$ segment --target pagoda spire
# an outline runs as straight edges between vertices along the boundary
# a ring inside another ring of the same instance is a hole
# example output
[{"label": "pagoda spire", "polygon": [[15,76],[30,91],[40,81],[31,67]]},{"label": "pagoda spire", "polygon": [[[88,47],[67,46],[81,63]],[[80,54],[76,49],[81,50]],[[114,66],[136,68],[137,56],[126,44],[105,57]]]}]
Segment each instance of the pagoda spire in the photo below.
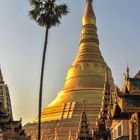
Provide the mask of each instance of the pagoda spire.
[{"label": "pagoda spire", "polygon": [[102,123],[104,126],[103,126],[105,130],[105,123],[105,122],[107,118],[108,112],[108,107],[110,103],[110,99],[111,95],[110,90],[110,85],[108,81],[108,68],[106,68],[105,78],[104,89],[103,94],[101,107],[99,115],[97,121],[99,121],[101,123],[102,121]]},{"label": "pagoda spire", "polygon": [[0,84],[4,84],[3,76],[1,70],[1,66],[0,68]]},{"label": "pagoda spire", "polygon": [[127,80],[129,77],[129,73],[130,69],[129,71],[129,66],[127,66],[126,74]]},{"label": "pagoda spire", "polygon": [[128,65],[127,64],[126,72],[124,74],[124,79],[126,83],[129,78],[129,74],[130,70]]},{"label": "pagoda spire", "polygon": [[93,46],[98,46],[99,44],[98,36],[97,33],[96,20],[96,16],[95,16],[92,4],[93,0],[86,0],[86,5],[84,13],[82,20],[82,29],[80,41],[80,45]]},{"label": "pagoda spire", "polygon": [[[105,137],[105,133],[109,138],[110,135],[110,131],[109,133],[108,129],[110,126],[109,122],[110,124],[111,122],[110,106],[112,103],[112,96],[110,90],[110,84],[108,78],[108,68],[106,68],[105,79],[104,88],[102,100],[101,109],[98,117],[96,123],[97,124],[95,134],[96,137]],[[97,134],[100,132],[100,135]]]},{"label": "pagoda spire", "polygon": [[96,25],[96,18],[93,10],[92,5],[93,0],[86,0],[86,6],[83,17],[82,22],[82,24],[83,26],[88,24],[92,24]]},{"label": "pagoda spire", "polygon": [[108,107],[110,104],[111,95],[110,88],[110,84],[108,78],[108,68],[106,68],[105,79],[104,90],[102,99],[101,114],[102,114],[101,117],[104,121],[105,119],[106,121],[108,112]]},{"label": "pagoda spire", "polygon": [[92,136],[89,129],[88,123],[87,116],[85,112],[85,99],[83,102],[83,111],[81,116],[79,125],[78,132],[76,140],[92,140]]},{"label": "pagoda spire", "polygon": [[126,72],[124,74],[124,85],[122,89],[123,92],[128,94],[129,92],[129,77],[130,79],[129,74],[130,69],[129,68],[127,64]]}]

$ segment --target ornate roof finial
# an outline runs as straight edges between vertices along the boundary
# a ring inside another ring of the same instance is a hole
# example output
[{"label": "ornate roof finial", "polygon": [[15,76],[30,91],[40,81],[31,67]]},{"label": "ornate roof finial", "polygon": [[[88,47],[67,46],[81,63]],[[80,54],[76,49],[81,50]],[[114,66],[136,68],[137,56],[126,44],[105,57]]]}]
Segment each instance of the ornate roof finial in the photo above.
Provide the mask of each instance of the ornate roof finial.
[{"label": "ornate roof finial", "polygon": [[126,73],[124,73],[124,85],[122,89],[123,92],[128,94],[129,92],[129,85],[130,87],[129,82],[129,77],[130,79],[129,74],[129,68],[127,63],[127,66]]},{"label": "ornate roof finial", "polygon": [[129,77],[129,66],[127,64],[126,76],[127,80]]},{"label": "ornate roof finial", "polygon": [[1,66],[0,68],[0,84],[4,84],[3,75],[2,77]]},{"label": "ornate roof finial", "polygon": [[126,92],[126,89],[128,85],[129,77],[130,79],[129,74],[129,68],[127,63],[127,66],[126,71],[127,72],[123,73],[124,77],[124,84],[123,91]]}]

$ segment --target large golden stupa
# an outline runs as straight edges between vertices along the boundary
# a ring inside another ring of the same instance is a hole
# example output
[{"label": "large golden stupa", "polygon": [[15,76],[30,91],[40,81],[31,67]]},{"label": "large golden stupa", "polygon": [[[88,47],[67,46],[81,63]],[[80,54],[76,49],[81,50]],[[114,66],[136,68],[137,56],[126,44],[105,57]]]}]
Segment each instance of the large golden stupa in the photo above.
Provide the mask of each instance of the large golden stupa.
[{"label": "large golden stupa", "polygon": [[[66,77],[63,91],[59,92],[55,100],[50,103],[47,107],[43,109],[42,114],[42,121],[43,127],[42,131],[46,131],[42,134],[46,135],[46,137],[54,137],[51,131],[56,127],[61,129],[58,135],[60,140],[67,140],[69,129],[72,129],[72,135],[75,136],[75,131],[78,127],[78,125],[82,111],[83,99],[87,103],[85,108],[89,123],[89,125],[93,127],[96,121],[96,119],[100,110],[101,104],[102,95],[104,86],[105,78],[105,72],[107,67],[108,69],[109,79],[112,89],[114,85],[111,71],[105,62],[101,54],[99,47],[99,42],[97,33],[96,22],[96,18],[93,9],[92,4],[92,0],[86,0],[86,5],[82,21],[82,29],[80,39],[80,47],[77,55],[74,61],[69,69]],[[33,126],[36,124],[32,124],[32,128]],[[49,131],[46,132],[47,128]]]}]

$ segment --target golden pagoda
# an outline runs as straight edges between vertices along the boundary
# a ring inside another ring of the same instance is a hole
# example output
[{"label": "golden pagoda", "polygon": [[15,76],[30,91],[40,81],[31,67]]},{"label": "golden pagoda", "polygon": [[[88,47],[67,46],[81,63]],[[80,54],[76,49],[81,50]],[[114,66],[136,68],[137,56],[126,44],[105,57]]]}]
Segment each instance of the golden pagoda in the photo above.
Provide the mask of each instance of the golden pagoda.
[{"label": "golden pagoda", "polygon": [[[97,34],[96,21],[95,15],[93,11],[92,4],[92,0],[86,0],[86,6],[82,22],[82,30],[80,40],[80,48],[76,57],[73,63],[68,71],[65,81],[64,88],[64,90],[59,92],[55,100],[53,101],[43,110],[42,115],[42,121],[52,120],[56,120],[61,118],[61,116],[62,112],[56,109],[60,106],[64,106],[65,103],[70,103],[74,102],[75,103],[79,102],[82,103],[84,98],[89,103],[93,103],[100,106],[102,97],[102,92],[104,87],[105,77],[105,69],[108,67],[103,58],[99,49],[99,42]],[[113,86],[113,81],[110,69],[109,70],[109,79]],[[50,110],[56,112],[56,114],[53,113],[49,114]]]},{"label": "golden pagoda", "polygon": [[[54,128],[59,128],[57,133],[60,140],[66,140],[69,134],[69,129],[72,128],[72,135],[75,135],[75,132],[78,127],[79,122],[82,111],[83,100],[87,101],[86,102],[86,112],[88,119],[90,127],[94,125],[96,121],[97,116],[100,110],[105,79],[105,75],[106,67],[108,70],[108,77],[111,88],[115,87],[114,86],[113,80],[110,68],[108,67],[101,54],[99,47],[99,42],[97,33],[96,22],[96,18],[93,9],[92,4],[92,0],[86,0],[86,5],[82,21],[82,29],[80,39],[80,47],[77,55],[74,61],[68,70],[67,75],[65,80],[64,89],[58,93],[56,99],[51,102],[48,106],[43,109],[42,114],[42,131],[46,131],[42,135],[43,138],[45,134],[53,139],[54,135],[52,133]],[[32,135],[33,128],[38,126],[34,125],[37,121],[37,118],[33,124],[27,124],[25,127],[28,132]]]}]

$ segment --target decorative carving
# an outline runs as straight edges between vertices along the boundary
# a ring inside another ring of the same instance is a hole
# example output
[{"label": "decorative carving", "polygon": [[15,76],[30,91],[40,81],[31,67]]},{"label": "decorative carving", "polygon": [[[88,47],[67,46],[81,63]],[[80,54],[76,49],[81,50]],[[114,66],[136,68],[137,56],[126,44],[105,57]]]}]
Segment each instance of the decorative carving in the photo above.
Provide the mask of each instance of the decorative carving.
[{"label": "decorative carving", "polygon": [[84,25],[82,28],[82,33],[80,39],[80,43],[87,42],[96,42],[99,46],[99,42],[97,34],[97,29],[95,25],[91,24],[92,25]]}]

